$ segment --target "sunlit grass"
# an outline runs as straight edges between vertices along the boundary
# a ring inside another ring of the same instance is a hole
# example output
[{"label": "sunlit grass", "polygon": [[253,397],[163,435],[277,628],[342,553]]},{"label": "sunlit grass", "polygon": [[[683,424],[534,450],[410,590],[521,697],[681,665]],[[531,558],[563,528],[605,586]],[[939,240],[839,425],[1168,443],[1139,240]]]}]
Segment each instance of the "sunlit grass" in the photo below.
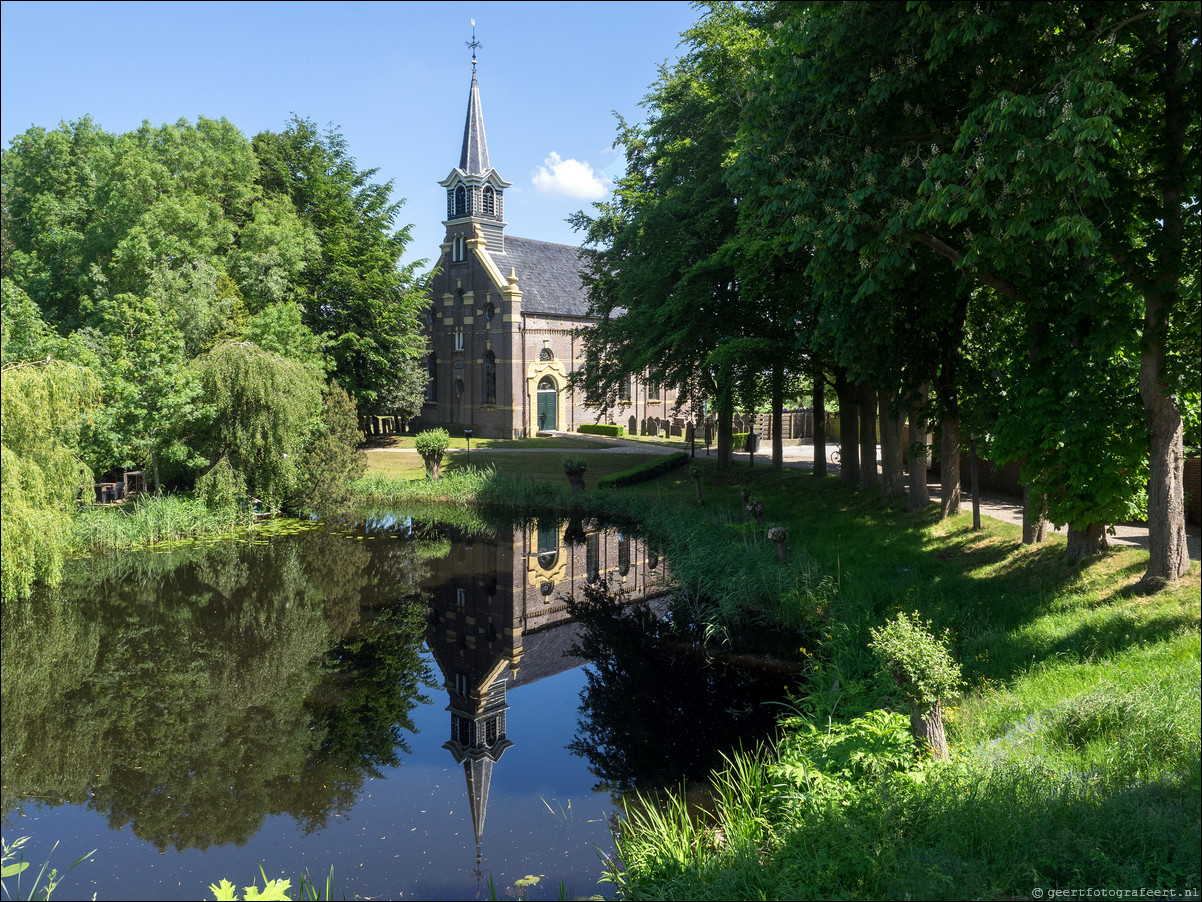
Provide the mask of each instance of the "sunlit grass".
[{"label": "sunlit grass", "polygon": [[[492,469],[501,476],[568,486],[562,467],[562,457],[565,449],[544,447],[533,451],[506,447],[498,450],[477,449],[474,439],[472,451],[461,450],[448,453],[442,463],[443,475],[466,471]],[[416,453],[369,449],[366,453],[368,465],[368,475],[404,479],[426,479],[424,465]],[[659,455],[598,450],[572,450],[573,455],[584,459],[589,463],[585,482],[591,487],[602,477],[650,460],[658,459]],[[595,449],[597,445],[590,443],[588,447]]]}]

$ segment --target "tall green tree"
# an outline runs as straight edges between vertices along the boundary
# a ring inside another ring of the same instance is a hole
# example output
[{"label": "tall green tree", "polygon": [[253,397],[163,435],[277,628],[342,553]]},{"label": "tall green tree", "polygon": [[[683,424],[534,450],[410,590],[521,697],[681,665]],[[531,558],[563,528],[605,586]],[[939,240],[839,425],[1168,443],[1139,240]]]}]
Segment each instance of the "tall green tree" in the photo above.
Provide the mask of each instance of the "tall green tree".
[{"label": "tall green tree", "polygon": [[1201,4],[1191,3],[1147,3],[992,5],[961,21],[937,6],[919,6],[920,19],[929,36],[931,65],[983,57],[982,44],[1006,42],[1006,52],[996,70],[1007,82],[994,92],[977,91],[954,142],[931,166],[930,221],[939,225],[970,214],[992,224],[950,250],[981,270],[1009,242],[1040,242],[1056,252],[1117,270],[1110,290],[1117,295],[1132,290],[1142,308],[1132,338],[1139,348],[1138,386],[1148,438],[1148,500],[1150,560],[1145,582],[1152,587],[1180,577],[1188,567],[1183,490],[1184,405],[1197,409],[1200,395],[1193,368],[1201,353],[1196,329],[1190,336],[1180,327],[1198,321],[1196,279],[1202,260],[1201,160],[1199,156],[1199,56]]},{"label": "tall green tree", "polygon": [[[387,188],[368,184],[369,173],[357,174],[341,143],[328,159],[314,161],[312,192],[296,192],[307,205],[302,218],[287,191],[265,191],[259,160],[250,142],[228,121],[199,118],[111,136],[87,119],[50,130],[32,128],[16,138],[3,155],[4,279],[27,297],[52,333],[73,336],[66,357],[94,369],[105,394],[82,436],[82,455],[97,473],[129,468],[151,470],[155,484],[186,485],[213,458],[205,456],[215,447],[199,415],[199,363],[225,342],[249,339],[276,356],[300,366],[319,400],[334,350],[356,340],[334,313],[341,286],[361,286],[361,302],[351,317],[389,339],[374,351],[379,370],[392,354],[402,375],[408,373],[403,340],[413,339],[395,313],[405,306],[389,301],[403,280],[394,267],[405,237],[389,229],[397,205],[387,205]],[[333,432],[347,437],[341,399],[328,408],[316,401],[313,416],[337,410]],[[378,375],[388,387],[413,383]],[[342,360],[346,373],[358,374],[355,361]],[[312,315],[320,330],[316,334],[306,319]],[[324,266],[309,280],[307,269]]]},{"label": "tall green tree", "polygon": [[[1196,80],[1198,4],[1080,6],[1068,4],[895,5],[866,3],[852,5],[806,4],[784,8],[745,112],[738,164],[747,183],[759,186],[750,200],[765,227],[813,249],[815,278],[846,270],[849,254],[861,262],[860,292],[875,291],[913,247],[925,248],[1028,313],[1032,337],[1008,352],[1013,361],[1070,339],[1056,313],[1079,302],[1076,286],[1093,270],[1094,289],[1122,295],[1114,264],[1133,278],[1123,250],[1143,261],[1145,275],[1165,292],[1144,307],[1153,311],[1132,339],[1141,343],[1144,411],[1159,410],[1174,369],[1158,350],[1159,334],[1174,334],[1167,312],[1177,308],[1197,229],[1196,187],[1198,167],[1185,165],[1196,151],[1197,105],[1185,103]],[[1179,449],[1180,428],[1157,431],[1151,420],[1149,525],[1153,539],[1148,581],[1176,578],[1185,566],[1183,520],[1177,513],[1176,454],[1157,452],[1158,433]],[[1088,417],[1097,406],[1067,404],[1068,397],[1050,418]],[[1144,110],[1160,110],[1171,127],[1156,132]],[[1111,343],[1111,355],[1094,366],[1111,367],[1122,359],[1124,345]],[[1125,508],[1095,495],[1097,516]],[[1141,490],[1137,471],[1127,471],[1127,497]],[[1109,449],[1074,446],[1077,454],[1104,457]],[[1060,468],[1057,479],[1085,476],[1083,468]],[[1110,444],[1101,428],[1075,432]],[[1061,498],[1080,498],[1089,486],[1073,485]],[[1161,388],[1149,393],[1149,372],[1159,373]],[[1052,516],[1069,519],[1067,507]]]},{"label": "tall green tree", "polygon": [[395,229],[402,201],[391,201],[392,183],[373,183],[377,169],[359,170],[344,138],[335,128],[322,132],[310,121],[295,116],[281,134],[262,132],[253,141],[261,172],[260,184],[268,198],[288,198],[306,226],[317,236],[318,249],[299,276],[297,299],[303,307],[305,323],[314,333],[328,336],[328,351],[334,362],[334,379],[354,398],[362,412],[400,409],[409,415],[420,409],[425,385],[407,377],[419,370],[425,350],[421,327],[426,302],[425,287],[418,274],[419,263],[403,265],[400,261],[409,238],[409,227]]},{"label": "tall green tree", "polygon": [[123,294],[97,303],[92,325],[78,333],[85,348],[79,361],[89,364],[100,380],[104,399],[86,425],[81,436],[81,446],[91,469],[101,474],[117,470],[146,469],[156,492],[168,482],[188,481],[203,462],[189,438],[199,412],[201,386],[189,366],[185,338],[175,317],[152,299]]},{"label": "tall green tree", "polygon": [[752,292],[742,292],[733,245],[738,239],[738,199],[725,179],[722,164],[731,149],[747,58],[763,37],[748,7],[722,4],[711,7],[702,22],[684,35],[691,50],[672,67],[665,67],[643,103],[648,112],[646,125],[630,124],[620,118],[616,144],[626,152],[627,169],[610,200],[595,205],[595,215],[577,214],[572,221],[594,251],[586,279],[593,311],[601,322],[583,335],[585,358],[582,379],[588,403],[612,407],[620,387],[631,374],[649,371],[653,380],[678,386],[685,397],[710,399],[717,409],[719,462],[730,461],[733,409],[739,386],[749,387],[759,374],[765,333],[755,334]]}]

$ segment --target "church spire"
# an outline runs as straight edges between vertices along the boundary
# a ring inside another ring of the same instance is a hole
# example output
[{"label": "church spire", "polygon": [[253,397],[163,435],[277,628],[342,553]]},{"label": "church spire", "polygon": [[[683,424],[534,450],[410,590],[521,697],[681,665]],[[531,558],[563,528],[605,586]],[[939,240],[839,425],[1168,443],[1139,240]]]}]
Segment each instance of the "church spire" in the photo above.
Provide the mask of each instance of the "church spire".
[{"label": "church spire", "polygon": [[476,49],[482,45],[475,38],[475,23],[472,19],[473,32],[472,40],[466,44],[472,49],[472,77],[459,168],[468,175],[484,175],[490,170],[490,166],[478,85],[476,74]]},{"label": "church spire", "polygon": [[[464,242],[472,238],[478,229],[490,249],[504,253],[504,192],[512,183],[505,181],[491,166],[485,133],[481,101],[476,74],[476,49],[482,45],[475,40],[474,19],[472,40],[466,43],[472,50],[472,76],[459,165],[438,183],[447,190],[447,224],[455,223],[455,230],[448,232],[447,243]],[[461,263],[465,253],[461,244],[453,253]],[[460,229],[463,220],[471,221],[469,227]]]}]

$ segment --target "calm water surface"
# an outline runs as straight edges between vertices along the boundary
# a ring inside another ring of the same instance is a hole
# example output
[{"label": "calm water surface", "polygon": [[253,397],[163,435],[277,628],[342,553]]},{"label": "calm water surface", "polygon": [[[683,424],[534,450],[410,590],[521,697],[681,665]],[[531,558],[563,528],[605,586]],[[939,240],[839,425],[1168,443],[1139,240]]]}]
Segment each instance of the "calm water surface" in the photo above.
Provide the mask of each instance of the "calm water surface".
[{"label": "calm water surface", "polygon": [[72,562],[61,589],[3,609],[3,826],[6,842],[27,834],[33,871],[49,856],[60,869],[91,848],[97,854],[66,877],[55,898],[197,899],[223,877],[247,885],[263,867],[269,876],[324,878],[333,866],[336,896],[380,898],[474,898],[517,893],[517,880],[538,876],[531,899],[606,893],[603,856],[612,851],[608,822],[623,791],[701,776],[721,752],[766,730],[773,716],[762,703],[782,690],[739,674],[698,670],[692,658],[600,642],[595,664],[574,656],[583,632],[567,615],[564,596],[603,581],[636,602],[662,593],[664,565],[642,541],[589,523],[541,522],[469,534],[388,515],[352,530],[295,526],[274,536]]}]

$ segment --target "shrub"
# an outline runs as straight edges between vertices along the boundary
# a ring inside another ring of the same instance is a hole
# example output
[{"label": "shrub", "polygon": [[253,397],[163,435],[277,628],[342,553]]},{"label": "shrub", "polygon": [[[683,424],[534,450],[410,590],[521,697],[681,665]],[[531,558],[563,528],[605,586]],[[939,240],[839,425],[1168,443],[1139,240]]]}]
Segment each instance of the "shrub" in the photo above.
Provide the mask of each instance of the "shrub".
[{"label": "shrub", "polygon": [[732,436],[732,450],[737,451],[747,451],[748,440],[750,433],[734,433]]},{"label": "shrub", "polygon": [[598,487],[616,488],[633,485],[650,480],[687,464],[690,456],[685,452],[678,452],[632,468],[615,473],[603,478],[598,481]]},{"label": "shrub", "polygon": [[565,474],[572,475],[581,475],[588,471],[588,463],[586,459],[582,457],[574,455],[565,455],[562,459],[562,464]]},{"label": "shrub", "polygon": [[912,616],[901,611],[895,618],[879,628],[872,628],[870,646],[882,661],[884,668],[891,676],[911,706],[911,726],[916,738],[929,744],[937,758],[947,758],[947,750],[942,721],[942,700],[958,692],[961,685],[961,669],[948,652],[946,631],[940,638],[930,634],[930,621],[922,621],[916,611]]},{"label": "shrub", "polygon": [[440,475],[440,465],[444,454],[450,442],[450,437],[447,431],[441,427],[420,432],[415,439],[415,447],[425,463],[427,474],[431,479],[438,479]]},{"label": "shrub", "polygon": [[623,437],[625,434],[625,428],[619,425],[601,424],[583,424],[578,427],[578,433],[616,437]]}]

